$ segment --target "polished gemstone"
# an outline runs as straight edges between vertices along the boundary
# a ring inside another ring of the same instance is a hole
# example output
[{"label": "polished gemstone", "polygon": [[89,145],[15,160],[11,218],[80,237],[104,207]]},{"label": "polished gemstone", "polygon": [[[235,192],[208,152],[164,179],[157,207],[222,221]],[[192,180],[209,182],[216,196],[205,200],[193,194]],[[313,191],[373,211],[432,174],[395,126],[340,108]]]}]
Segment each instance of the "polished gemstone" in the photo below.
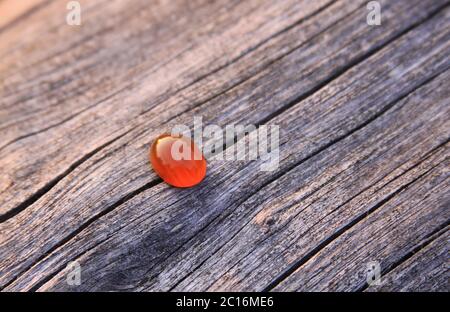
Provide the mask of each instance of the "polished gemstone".
[{"label": "polished gemstone", "polygon": [[150,160],[153,168],[160,177],[167,183],[176,187],[191,187],[201,182],[204,178],[206,174],[206,161],[204,157],[193,141],[188,138],[181,136],[175,136],[168,134],[163,134],[154,141],[150,149]]}]

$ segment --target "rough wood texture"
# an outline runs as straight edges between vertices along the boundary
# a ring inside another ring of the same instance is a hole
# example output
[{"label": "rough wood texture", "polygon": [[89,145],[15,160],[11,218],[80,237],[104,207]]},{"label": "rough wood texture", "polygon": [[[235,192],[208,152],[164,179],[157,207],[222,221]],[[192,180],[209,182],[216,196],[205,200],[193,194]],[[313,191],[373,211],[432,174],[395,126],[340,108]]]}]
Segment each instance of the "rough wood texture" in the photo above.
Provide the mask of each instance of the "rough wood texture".
[{"label": "rough wood texture", "polygon": [[[0,288],[5,291],[168,290],[323,290],[376,291],[395,290],[448,291],[448,229],[450,217],[449,175],[450,99],[450,10],[448,0],[382,1],[382,26],[367,26],[367,1],[298,0],[276,1],[154,1],[82,1],[82,27],[72,27],[65,25],[65,1],[32,1],[0,23],[0,179]],[[260,171],[261,160],[236,162],[210,161],[207,178],[193,189],[174,189],[163,183],[149,168],[147,151],[153,139],[176,124],[192,125],[194,116],[202,116],[204,124],[271,124],[280,125],[280,166],[275,172]],[[382,286],[371,286],[366,284],[366,264],[378,260],[382,270]],[[82,285],[66,285],[67,264],[76,259],[82,266]]]}]

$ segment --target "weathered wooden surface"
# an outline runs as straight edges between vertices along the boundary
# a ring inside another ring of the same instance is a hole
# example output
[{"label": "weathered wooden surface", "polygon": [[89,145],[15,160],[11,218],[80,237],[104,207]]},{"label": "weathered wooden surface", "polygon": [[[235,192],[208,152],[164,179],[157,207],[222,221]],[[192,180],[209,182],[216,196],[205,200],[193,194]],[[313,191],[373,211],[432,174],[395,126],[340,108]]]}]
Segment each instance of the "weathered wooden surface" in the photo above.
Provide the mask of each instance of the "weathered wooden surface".
[{"label": "weathered wooden surface", "polygon": [[[447,0],[382,1],[382,26],[367,26],[367,1],[160,1],[82,1],[82,25],[74,28],[65,24],[66,1],[34,1],[10,14],[0,24],[0,179],[0,288],[5,291],[166,290],[336,290],[359,291],[399,290],[448,291],[448,230],[450,215],[448,141],[450,134],[450,60],[450,8]],[[196,188],[181,190],[166,186],[150,169],[146,153],[153,139],[176,124],[192,125],[194,116],[203,116],[203,124],[271,124],[280,125],[280,167],[273,173],[259,170],[262,161],[232,162],[210,161],[207,178]],[[82,285],[73,287],[66,284],[67,264],[76,259],[82,266]],[[382,270],[382,286],[369,286],[366,282],[366,264],[378,260]]]}]

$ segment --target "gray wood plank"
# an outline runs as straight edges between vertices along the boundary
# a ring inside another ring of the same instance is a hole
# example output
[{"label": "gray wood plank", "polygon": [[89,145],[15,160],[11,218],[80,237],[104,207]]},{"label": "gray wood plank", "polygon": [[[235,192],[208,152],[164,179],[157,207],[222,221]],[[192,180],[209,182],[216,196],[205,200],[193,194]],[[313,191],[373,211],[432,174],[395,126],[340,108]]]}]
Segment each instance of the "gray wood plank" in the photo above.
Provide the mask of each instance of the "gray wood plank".
[{"label": "gray wood plank", "polygon": [[[410,229],[410,246],[401,240],[389,246],[396,252],[386,257],[388,265],[403,257],[440,223],[448,220],[443,192],[447,187],[442,163],[448,155],[448,80],[449,30],[445,23],[450,14],[445,1],[405,1],[383,2],[385,22],[382,27],[367,27],[364,1],[328,3],[324,1],[303,11],[287,1],[288,12],[277,6],[260,7],[244,32],[255,36],[247,45],[239,41],[229,49],[217,63],[213,52],[179,78],[173,91],[170,79],[161,78],[164,88],[146,89],[145,84],[155,77],[160,77],[171,68],[163,64],[158,75],[149,73],[150,69],[142,68],[143,82],[117,92],[96,110],[103,117],[88,120],[92,130],[83,130],[77,116],[73,122],[75,128],[56,127],[25,140],[35,142],[36,149],[45,142],[59,144],[54,151],[71,151],[73,139],[83,144],[83,157],[69,155],[52,167],[52,151],[42,151],[34,162],[25,164],[10,156],[2,157],[1,165],[8,168],[13,163],[18,171],[25,165],[45,187],[43,192],[35,192],[39,187],[20,180],[17,202],[10,202],[11,189],[0,198],[11,205],[3,210],[5,216],[0,226],[0,286],[6,290],[232,290],[289,289],[297,287],[304,265],[297,267],[299,259],[312,266],[323,263],[309,260],[321,256],[330,261],[328,244],[336,244],[334,236],[353,232],[353,221],[361,228],[360,216],[366,213],[389,229],[390,212],[383,204],[397,199],[411,185],[419,201],[434,190],[431,209],[425,206],[404,222],[403,228]],[[205,123],[227,124],[232,123],[272,123],[281,125],[281,163],[277,172],[260,172],[261,161],[238,163],[210,162],[207,179],[197,188],[186,190],[173,189],[162,183],[148,168],[147,149],[153,138],[177,123],[191,124],[193,116],[202,115]],[[343,286],[332,273],[309,279],[310,289],[361,289],[363,282],[352,264],[335,262],[339,270],[353,270]],[[72,289],[65,282],[65,266],[72,260],[79,260],[83,269],[83,285]],[[19,140],[8,147],[23,153],[35,152]],[[113,114],[123,115],[122,101],[133,103],[123,119],[115,119]],[[218,42],[228,42],[234,28],[217,35]],[[172,61],[179,65],[193,60],[181,53]],[[371,246],[375,249],[387,242],[382,238]],[[411,212],[410,202],[406,201],[401,209]],[[237,16],[227,12],[224,24]],[[205,71],[191,72],[204,65]],[[151,100],[142,103],[138,97]],[[367,260],[364,253],[358,260]],[[23,200],[31,195],[32,201]],[[123,125],[134,118],[130,125]]]},{"label": "gray wood plank", "polygon": [[437,236],[420,249],[414,252],[412,256],[399,264],[396,268],[381,276],[381,285],[372,285],[365,291],[440,291],[447,292],[450,286],[449,284],[450,278],[448,260],[449,246],[448,226]]}]

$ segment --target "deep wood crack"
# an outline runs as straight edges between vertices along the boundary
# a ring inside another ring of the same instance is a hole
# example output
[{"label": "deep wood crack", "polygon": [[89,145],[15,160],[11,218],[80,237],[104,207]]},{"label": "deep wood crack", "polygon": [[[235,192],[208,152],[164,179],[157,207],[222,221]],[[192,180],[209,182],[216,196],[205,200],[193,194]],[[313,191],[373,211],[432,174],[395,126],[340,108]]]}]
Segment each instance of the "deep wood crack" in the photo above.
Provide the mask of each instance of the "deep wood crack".
[{"label": "deep wood crack", "polygon": [[296,261],[287,269],[265,287],[262,291],[265,292],[271,291],[299,268],[311,259],[334,241],[339,237],[357,224],[362,220],[366,218],[373,213],[386,204],[396,196],[407,189],[418,181],[426,176],[435,168],[440,165],[440,163],[435,165],[408,183],[404,185],[394,192],[376,204],[366,211],[362,213],[340,229],[325,239],[309,252],[307,254]]}]

